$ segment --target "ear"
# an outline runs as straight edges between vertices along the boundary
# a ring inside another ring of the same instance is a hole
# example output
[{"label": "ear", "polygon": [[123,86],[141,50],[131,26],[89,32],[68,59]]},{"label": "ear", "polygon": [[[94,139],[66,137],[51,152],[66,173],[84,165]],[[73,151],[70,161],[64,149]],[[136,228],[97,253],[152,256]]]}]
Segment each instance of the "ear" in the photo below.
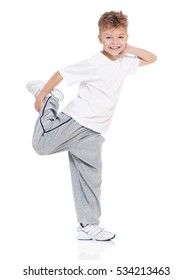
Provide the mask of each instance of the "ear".
[{"label": "ear", "polygon": [[99,41],[102,45],[102,39],[100,34],[99,33],[98,38]]}]

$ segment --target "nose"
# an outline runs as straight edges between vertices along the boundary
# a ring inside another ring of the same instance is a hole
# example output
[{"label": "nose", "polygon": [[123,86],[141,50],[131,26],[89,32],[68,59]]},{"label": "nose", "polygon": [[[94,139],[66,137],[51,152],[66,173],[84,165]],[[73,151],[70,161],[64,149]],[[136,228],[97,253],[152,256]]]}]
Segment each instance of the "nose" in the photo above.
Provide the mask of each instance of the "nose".
[{"label": "nose", "polygon": [[118,39],[117,38],[113,38],[113,43],[114,45],[118,44]]}]

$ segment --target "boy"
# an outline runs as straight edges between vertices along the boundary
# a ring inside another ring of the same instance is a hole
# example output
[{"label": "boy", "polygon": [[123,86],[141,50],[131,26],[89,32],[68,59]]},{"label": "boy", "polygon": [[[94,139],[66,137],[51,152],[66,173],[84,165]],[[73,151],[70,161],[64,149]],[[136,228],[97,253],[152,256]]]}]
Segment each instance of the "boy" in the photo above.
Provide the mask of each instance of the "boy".
[{"label": "boy", "polygon": [[[138,67],[152,63],[156,60],[156,56],[152,53],[146,50],[128,45],[127,42],[128,36],[127,31],[128,23],[127,16],[120,12],[111,11],[103,14],[100,18],[98,23],[99,27],[99,41],[103,46],[103,50],[94,56],[76,64],[65,67],[57,72],[45,83],[38,81],[29,82],[27,85],[28,90],[36,97],[35,104],[35,109],[39,112],[39,116],[35,126],[33,138],[33,146],[37,153],[41,155],[45,155],[63,151],[68,151],[71,174],[74,199],[78,223],[79,223],[77,239],[81,240],[89,240],[106,241],[114,238],[115,234],[107,231],[99,226],[99,220],[101,213],[100,201],[101,185],[102,180],[101,175],[102,164],[101,159],[102,144],[104,140],[103,134],[108,130],[120,93],[123,82],[126,75],[135,73]],[[57,114],[58,106],[58,102],[63,99],[63,94],[55,88],[64,78],[65,82],[69,85],[80,83],[78,96],[65,107],[63,111]]]}]

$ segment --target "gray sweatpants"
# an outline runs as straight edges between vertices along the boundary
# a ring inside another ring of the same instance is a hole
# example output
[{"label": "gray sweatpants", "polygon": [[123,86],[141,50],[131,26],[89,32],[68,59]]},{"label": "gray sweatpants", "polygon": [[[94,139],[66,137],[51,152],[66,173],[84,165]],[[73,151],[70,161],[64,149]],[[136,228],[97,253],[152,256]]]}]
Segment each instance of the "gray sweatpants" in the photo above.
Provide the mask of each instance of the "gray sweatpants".
[{"label": "gray sweatpants", "polygon": [[46,97],[44,105],[40,113],[35,126],[33,137],[33,147],[38,154],[42,155],[46,155],[64,151],[68,151],[71,174],[74,200],[77,217],[77,222],[84,224],[99,224],[99,220],[101,213],[100,199],[102,176],[102,162],[101,158],[102,146],[104,139],[101,134],[82,126],[73,119],[62,112],[58,114],[57,113],[59,105],[56,99],[51,96],[47,98]]}]

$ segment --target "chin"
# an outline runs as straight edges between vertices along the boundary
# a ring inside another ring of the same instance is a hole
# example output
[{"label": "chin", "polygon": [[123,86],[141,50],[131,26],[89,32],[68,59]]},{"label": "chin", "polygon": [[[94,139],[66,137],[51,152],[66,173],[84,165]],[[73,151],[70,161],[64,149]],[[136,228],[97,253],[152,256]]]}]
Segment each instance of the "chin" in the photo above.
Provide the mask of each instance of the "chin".
[{"label": "chin", "polygon": [[109,54],[113,56],[117,56],[123,51],[117,50],[119,51],[108,51]]}]

